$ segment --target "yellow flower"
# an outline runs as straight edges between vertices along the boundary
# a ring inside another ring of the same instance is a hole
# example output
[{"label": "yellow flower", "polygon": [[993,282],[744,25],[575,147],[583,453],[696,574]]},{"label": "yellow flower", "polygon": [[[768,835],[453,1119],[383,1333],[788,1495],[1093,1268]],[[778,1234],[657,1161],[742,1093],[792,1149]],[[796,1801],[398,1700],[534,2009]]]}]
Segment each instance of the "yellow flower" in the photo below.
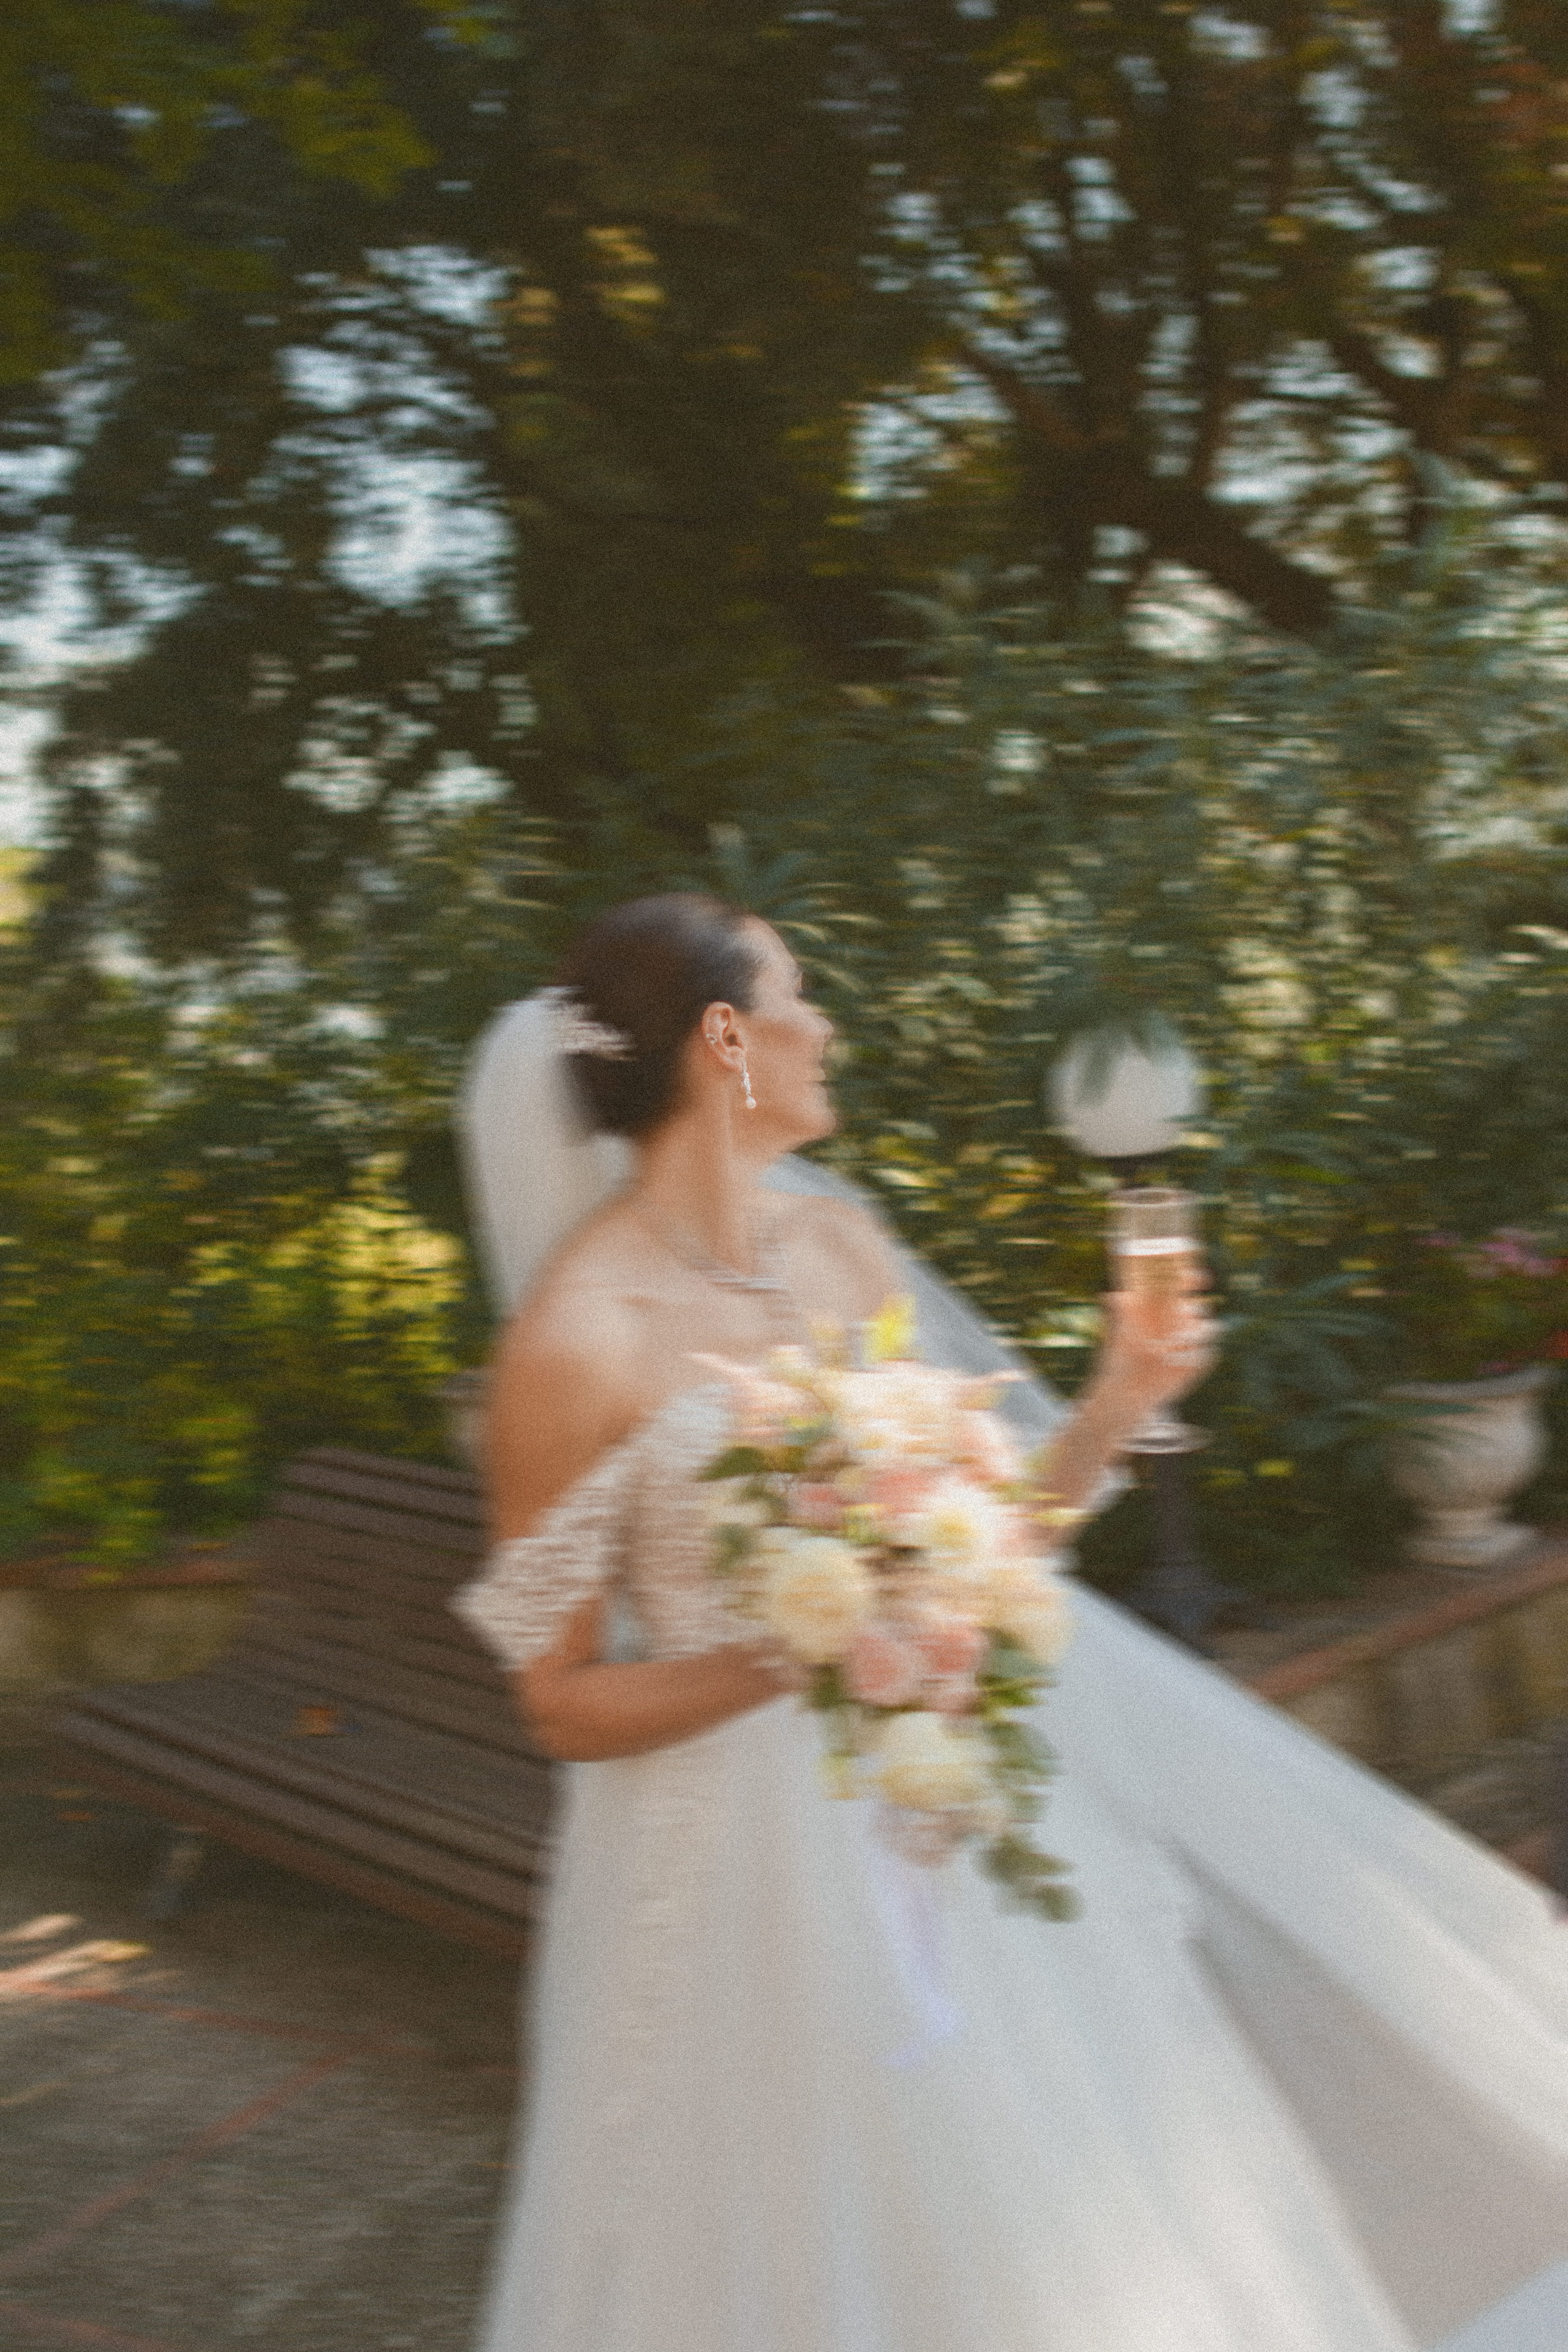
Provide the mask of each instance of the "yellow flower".
[{"label": "yellow flower", "polygon": [[866,1325],[864,1339],[864,1359],[868,1365],[908,1359],[915,1352],[916,1310],[912,1295],[893,1295]]}]

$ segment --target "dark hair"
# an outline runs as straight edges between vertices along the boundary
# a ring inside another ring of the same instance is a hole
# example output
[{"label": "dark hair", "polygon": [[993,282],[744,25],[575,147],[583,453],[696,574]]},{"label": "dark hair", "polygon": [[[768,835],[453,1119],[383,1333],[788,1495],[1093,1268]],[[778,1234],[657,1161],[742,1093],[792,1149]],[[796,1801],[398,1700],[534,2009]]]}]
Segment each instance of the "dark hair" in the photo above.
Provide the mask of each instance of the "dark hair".
[{"label": "dark hair", "polygon": [[570,1053],[567,1064],[595,1129],[634,1138],[656,1128],[676,1108],[681,1050],[708,1004],[723,1001],[745,1012],[752,1005],[758,968],[756,954],[743,936],[744,911],[704,894],[670,892],[627,901],[595,919],[573,943],[553,977],[591,1018],[626,1035],[633,1050],[623,1057]]}]

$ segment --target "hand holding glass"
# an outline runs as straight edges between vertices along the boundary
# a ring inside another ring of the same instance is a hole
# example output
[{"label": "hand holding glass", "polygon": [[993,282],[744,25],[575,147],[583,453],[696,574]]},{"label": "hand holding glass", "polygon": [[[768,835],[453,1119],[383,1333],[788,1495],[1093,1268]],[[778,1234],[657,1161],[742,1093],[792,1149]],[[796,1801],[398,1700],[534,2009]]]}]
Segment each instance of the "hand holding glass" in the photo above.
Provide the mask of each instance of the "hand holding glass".
[{"label": "hand holding glass", "polygon": [[[1203,1287],[1203,1267],[1198,1244],[1196,1195],[1170,1187],[1149,1187],[1122,1191],[1112,1197],[1110,1244],[1118,1287],[1138,1302],[1141,1328],[1153,1340],[1173,1343],[1181,1337],[1189,1298]],[[1127,1451],[1146,1454],[1187,1452],[1205,1444],[1205,1434],[1186,1424],[1163,1405],[1152,1412],[1127,1443]]]}]

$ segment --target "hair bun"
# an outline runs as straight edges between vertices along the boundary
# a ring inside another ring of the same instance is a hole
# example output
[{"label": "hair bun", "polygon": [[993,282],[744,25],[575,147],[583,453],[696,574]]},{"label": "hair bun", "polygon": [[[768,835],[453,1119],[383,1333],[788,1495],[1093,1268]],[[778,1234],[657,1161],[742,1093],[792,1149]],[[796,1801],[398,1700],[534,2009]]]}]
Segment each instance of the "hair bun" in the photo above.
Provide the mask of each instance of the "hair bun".
[{"label": "hair bun", "polygon": [[759,962],[744,934],[745,911],[706,894],[670,892],[624,902],[599,917],[582,932],[563,958],[550,992],[573,1036],[592,1042],[562,1044],[571,1078],[595,1130],[628,1137],[644,1135],[661,1124],[678,1106],[682,1049],[710,1003],[723,1002],[748,1012],[752,1004]]}]

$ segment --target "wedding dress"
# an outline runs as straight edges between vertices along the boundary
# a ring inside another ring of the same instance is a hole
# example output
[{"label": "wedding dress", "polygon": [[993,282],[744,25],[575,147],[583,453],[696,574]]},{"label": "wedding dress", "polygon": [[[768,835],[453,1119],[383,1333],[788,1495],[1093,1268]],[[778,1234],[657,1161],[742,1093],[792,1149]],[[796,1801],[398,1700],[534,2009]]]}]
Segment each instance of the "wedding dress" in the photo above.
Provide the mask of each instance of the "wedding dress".
[{"label": "wedding dress", "polygon": [[[530,2085],[512,2200],[500,2239],[483,2352],[1568,2352],[1568,1933],[1547,1895],[1418,1806],[1089,1591],[1076,1594],[1078,1629],[1044,1718],[1059,1759],[1046,1841],[1071,1863],[1083,1913],[1066,1926],[1012,1912],[964,1858],[940,1877],[941,1966],[958,2029],[942,2041],[924,2030],[869,1806],[823,1792],[816,1723],[787,1698],[647,1756],[564,1768],[555,1878],[529,2008]],[[501,1546],[457,1605],[511,1665],[540,1655],[587,1594],[611,1595],[638,1655],[680,1656],[744,1637],[709,1575],[700,1467],[726,1432],[725,1391],[689,1387],[597,1464],[526,1538]],[[913,1264],[929,1355],[984,1370],[1005,1354],[973,1312]],[[1018,1383],[1012,1410],[1037,1428],[1060,1409],[1037,1384]]]}]

